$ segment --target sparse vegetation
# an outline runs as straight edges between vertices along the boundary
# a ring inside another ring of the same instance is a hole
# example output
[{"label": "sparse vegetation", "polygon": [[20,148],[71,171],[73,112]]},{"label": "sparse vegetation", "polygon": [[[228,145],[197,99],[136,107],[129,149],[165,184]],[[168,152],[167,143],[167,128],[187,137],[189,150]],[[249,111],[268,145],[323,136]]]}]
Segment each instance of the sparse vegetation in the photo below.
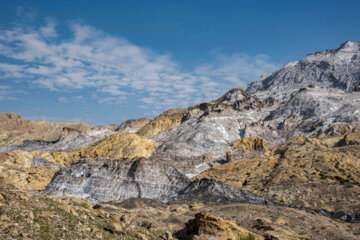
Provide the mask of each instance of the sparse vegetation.
[{"label": "sparse vegetation", "polygon": [[325,175],[325,174],[321,172],[319,173],[320,179],[326,180],[324,179],[326,179],[329,177]]},{"label": "sparse vegetation", "polygon": [[249,234],[245,236],[241,236],[239,240],[255,240],[255,236],[253,236],[253,235],[249,233]]},{"label": "sparse vegetation", "polygon": [[[130,229],[126,235],[117,235],[106,230],[108,225],[108,219],[99,216],[97,212],[88,206],[90,205],[85,202],[73,202],[69,199],[60,200],[51,198],[46,196],[38,196],[24,197],[21,192],[15,193],[9,186],[6,193],[9,200],[6,204],[0,206],[0,216],[3,216],[0,220],[0,226],[2,230],[0,233],[0,239],[50,239],[119,239],[139,239],[136,234],[141,231],[147,238],[156,240],[160,239],[160,234],[154,231],[150,231],[142,228]],[[76,209],[76,215],[71,211],[71,208]],[[5,191],[2,188],[2,193]]]}]

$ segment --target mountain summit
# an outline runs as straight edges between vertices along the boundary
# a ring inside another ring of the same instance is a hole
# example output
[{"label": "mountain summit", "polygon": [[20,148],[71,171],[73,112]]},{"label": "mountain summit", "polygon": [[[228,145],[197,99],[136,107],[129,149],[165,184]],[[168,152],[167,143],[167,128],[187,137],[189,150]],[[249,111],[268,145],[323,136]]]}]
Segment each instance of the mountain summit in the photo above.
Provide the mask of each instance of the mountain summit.
[{"label": "mountain summit", "polygon": [[347,91],[356,91],[360,90],[360,72],[359,68],[360,64],[360,42],[355,42],[347,41],[341,45],[337,50],[327,50],[308,55],[302,60],[288,63],[284,65],[272,74],[250,84],[246,92],[253,93],[260,91],[269,90],[276,91],[288,89],[294,89],[308,86],[312,84],[322,87],[329,87],[338,88]]}]

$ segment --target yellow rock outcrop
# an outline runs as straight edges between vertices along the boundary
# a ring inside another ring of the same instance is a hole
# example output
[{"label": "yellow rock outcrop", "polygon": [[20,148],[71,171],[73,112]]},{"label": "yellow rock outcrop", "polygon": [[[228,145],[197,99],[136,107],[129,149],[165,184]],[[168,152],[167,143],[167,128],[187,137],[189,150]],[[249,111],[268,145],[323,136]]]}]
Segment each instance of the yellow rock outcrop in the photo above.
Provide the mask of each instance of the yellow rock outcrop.
[{"label": "yellow rock outcrop", "polygon": [[125,158],[146,157],[150,157],[153,153],[158,145],[155,141],[146,138],[139,135],[135,133],[125,132],[120,132],[95,143],[85,146],[79,149],[74,151],[80,153],[81,157],[86,157],[90,158],[97,157],[108,157],[114,159]]},{"label": "yellow rock outcrop", "polygon": [[[21,151],[17,152],[5,153],[0,153],[0,176],[3,177],[4,181],[15,186],[21,190],[27,191],[30,190],[44,190],[51,180],[56,171],[60,170],[54,167],[42,166],[32,167],[31,165],[34,157],[38,157],[42,158],[51,163],[56,163],[55,159],[52,157],[50,153],[38,151],[27,152],[25,151]],[[63,166],[60,162],[58,165]]]},{"label": "yellow rock outcrop", "polygon": [[175,127],[180,124],[182,119],[184,116],[188,111],[188,109],[183,109],[179,108],[177,109],[171,109],[163,113],[138,130],[137,133],[142,136],[154,136],[162,132],[168,131],[169,130]]},{"label": "yellow rock outcrop", "polygon": [[125,158],[146,157],[150,157],[153,153],[158,145],[158,143],[154,141],[141,136],[135,133],[125,132],[120,132],[97,142],[84,146],[78,149],[71,150],[66,152],[54,152],[50,154],[56,163],[64,165],[67,165],[78,160],[82,158],[86,158],[105,157],[114,159]]},{"label": "yellow rock outcrop", "polygon": [[241,152],[259,150],[267,150],[264,139],[261,137],[252,137],[248,138],[245,138],[234,141],[231,145],[236,151]]},{"label": "yellow rock outcrop", "polygon": [[247,237],[251,239],[264,239],[263,237],[255,234],[239,226],[235,223],[230,221],[225,220],[205,212],[202,212],[195,215],[195,219],[191,219],[187,224],[187,227],[190,234],[197,235],[196,239],[216,239],[220,240],[237,239],[243,239]]}]

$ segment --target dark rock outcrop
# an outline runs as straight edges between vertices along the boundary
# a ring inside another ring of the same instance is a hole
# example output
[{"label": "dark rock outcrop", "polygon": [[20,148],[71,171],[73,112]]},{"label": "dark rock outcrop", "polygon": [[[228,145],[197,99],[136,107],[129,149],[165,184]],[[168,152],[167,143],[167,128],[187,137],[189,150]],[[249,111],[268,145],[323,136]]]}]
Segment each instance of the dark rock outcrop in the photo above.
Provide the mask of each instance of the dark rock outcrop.
[{"label": "dark rock outcrop", "polygon": [[187,186],[179,192],[177,196],[172,199],[175,200],[202,201],[204,202],[209,201],[221,203],[225,204],[226,203],[235,202],[256,204],[267,205],[276,205],[276,203],[269,201],[262,197],[255,195],[248,191],[237,190],[223,183],[210,179],[205,178],[200,180],[196,180],[192,182]]}]

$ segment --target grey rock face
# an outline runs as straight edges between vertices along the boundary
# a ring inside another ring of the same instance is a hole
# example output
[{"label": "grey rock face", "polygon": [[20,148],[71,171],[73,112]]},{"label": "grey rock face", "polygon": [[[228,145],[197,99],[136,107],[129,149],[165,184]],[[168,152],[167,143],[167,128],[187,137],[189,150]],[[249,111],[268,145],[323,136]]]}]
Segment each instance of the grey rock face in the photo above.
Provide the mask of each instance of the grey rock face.
[{"label": "grey rock face", "polygon": [[131,159],[133,160],[125,159],[116,160],[106,159],[85,159],[64,168],[56,174],[44,193],[59,196],[74,196],[99,201],[121,200],[131,198],[148,198],[165,200],[176,193],[187,185],[191,181],[175,168],[164,163],[160,164],[143,158]]},{"label": "grey rock face", "polygon": [[231,106],[234,109],[238,111],[249,110],[254,110],[262,108],[267,102],[263,102],[255,95],[253,95],[247,94],[245,90],[241,88],[235,88],[230,90],[221,97],[215,100],[214,102],[218,104],[223,104]]},{"label": "grey rock face", "polygon": [[211,201],[224,203],[233,202],[249,203],[253,204],[270,205],[268,204],[275,205],[277,204],[262,197],[255,195],[248,191],[237,190],[223,183],[210,179],[200,179],[192,182],[185,188],[180,191],[177,196],[171,200],[192,200],[196,199],[196,201]]},{"label": "grey rock face", "polygon": [[247,191],[237,190],[225,184],[209,179],[205,179],[197,180],[192,182],[176,169],[163,161],[156,163],[147,159],[139,158],[134,160],[122,159],[118,160],[100,159],[85,159],[75,163],[59,171],[48,186],[42,193],[57,196],[74,196],[90,200],[107,202],[137,198],[155,199],[165,202],[215,202],[223,204],[235,202],[295,208],[301,210],[315,213],[334,218],[348,222],[360,222],[360,216],[344,212],[334,213],[323,210],[315,210],[304,207],[300,208],[271,201]]},{"label": "grey rock face", "polygon": [[247,123],[260,120],[268,115],[268,111],[262,111],[261,109],[265,103],[254,96],[245,93],[245,89],[232,89],[222,97],[210,103],[203,103],[192,108],[184,118],[181,124],[164,134],[161,134],[155,137],[156,140],[165,143],[159,147],[159,151],[163,151],[169,154],[176,156],[194,157],[198,156],[211,155],[218,158],[223,157],[225,152],[230,149],[229,144],[234,141],[245,136],[245,129]]},{"label": "grey rock face", "polygon": [[246,137],[263,137],[269,146],[280,143],[291,137],[299,135],[311,135],[320,130],[324,130],[328,127],[334,124],[344,123],[351,124],[359,122],[360,114],[360,93],[356,92],[346,92],[342,90],[333,88],[309,87],[295,90],[289,94],[281,95],[283,93],[261,100],[250,94],[247,98],[252,102],[246,107],[240,107],[240,104],[245,103],[244,97],[240,97],[240,101],[226,101],[233,104],[231,106],[224,103],[204,104],[191,110],[184,120],[180,125],[155,139],[164,143],[159,147],[159,151],[163,151],[173,155],[190,157],[207,155],[209,154],[215,157],[224,157],[227,150],[230,150],[229,144],[238,139]]},{"label": "grey rock face", "polygon": [[274,204],[262,197],[257,196],[247,191],[242,191],[234,189],[222,183],[207,179],[199,180],[192,182],[174,167],[164,161],[156,162],[144,158],[132,159],[134,160],[122,159],[118,160],[100,159],[85,159],[77,162],[59,171],[48,186],[44,193],[58,196],[74,196],[97,201],[105,201],[122,200],[132,198],[143,198],[158,199],[165,202],[169,201],[180,200],[215,201],[228,202],[234,201],[239,202],[261,204]]},{"label": "grey rock face", "polygon": [[259,80],[249,85],[247,92],[252,93],[259,91],[269,90],[276,91],[281,91],[285,89],[295,89],[314,84],[321,87],[329,87],[338,88],[347,91],[356,91],[359,89],[360,79],[360,42],[351,42],[350,41],[343,43],[337,50],[328,50],[309,55],[300,61],[297,61],[286,64],[269,76]]},{"label": "grey rock face", "polygon": [[49,167],[58,168],[60,169],[62,167],[58,165],[50,162],[43,158],[37,156],[32,159],[31,166],[29,167],[34,167],[45,166]]},{"label": "grey rock face", "polygon": [[43,151],[65,151],[77,148],[101,140],[110,135],[114,134],[115,132],[105,128],[97,130],[93,130],[86,132],[82,132],[72,129],[64,128],[62,133],[58,140],[49,142],[50,141],[31,140],[27,140],[20,144],[17,144],[5,146],[0,146],[0,152],[5,152],[22,151],[20,150],[28,151],[32,151],[36,150]]},{"label": "grey rock face", "polygon": [[187,120],[161,137],[156,139],[157,141],[161,141],[165,143],[159,148],[159,151],[164,151],[172,155],[189,157],[194,156],[200,156],[208,154],[216,156],[221,156],[223,151],[229,149],[229,143],[239,138],[239,130],[242,127],[234,116],[235,112],[232,108],[225,109],[221,106],[219,106],[214,109],[209,110],[200,108],[193,109],[189,114]]}]

